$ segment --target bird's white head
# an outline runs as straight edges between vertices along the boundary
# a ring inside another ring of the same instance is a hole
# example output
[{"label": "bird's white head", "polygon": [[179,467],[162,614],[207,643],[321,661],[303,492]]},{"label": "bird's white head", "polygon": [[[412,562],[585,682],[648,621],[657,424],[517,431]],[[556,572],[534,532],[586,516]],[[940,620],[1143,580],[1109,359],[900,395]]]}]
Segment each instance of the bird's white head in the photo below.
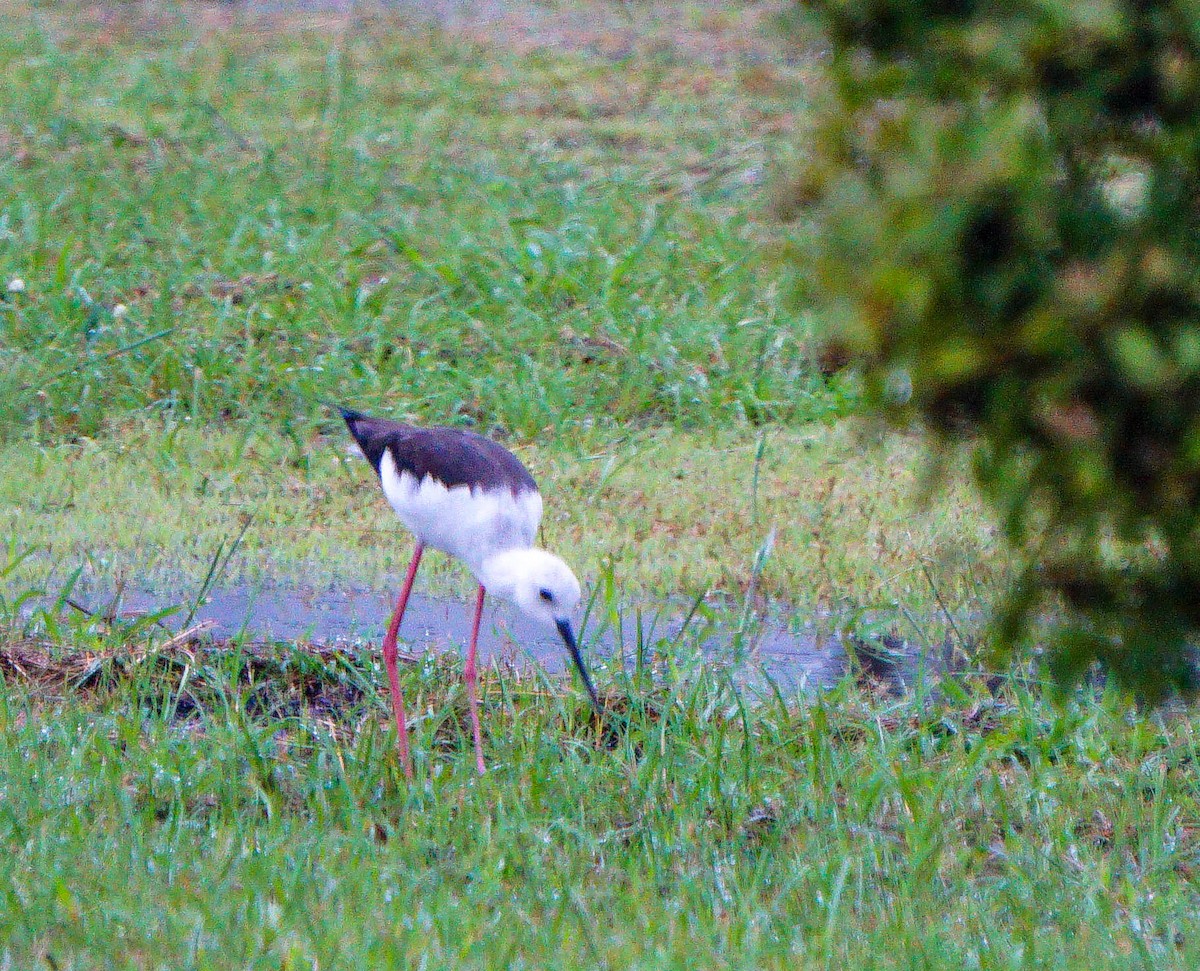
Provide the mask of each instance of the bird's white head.
[{"label": "bird's white head", "polygon": [[582,679],[596,712],[602,711],[596,690],[587,671],[575,637],[571,619],[580,601],[581,587],[573,572],[560,558],[544,550],[533,548],[506,551],[484,559],[477,577],[487,590],[513,603],[527,615],[558,630]]},{"label": "bird's white head", "polygon": [[580,600],[581,590],[579,582],[570,568],[562,559],[542,549],[533,548],[504,551],[485,560],[480,571],[480,580],[488,591],[513,603],[530,617],[552,627],[571,619]]}]

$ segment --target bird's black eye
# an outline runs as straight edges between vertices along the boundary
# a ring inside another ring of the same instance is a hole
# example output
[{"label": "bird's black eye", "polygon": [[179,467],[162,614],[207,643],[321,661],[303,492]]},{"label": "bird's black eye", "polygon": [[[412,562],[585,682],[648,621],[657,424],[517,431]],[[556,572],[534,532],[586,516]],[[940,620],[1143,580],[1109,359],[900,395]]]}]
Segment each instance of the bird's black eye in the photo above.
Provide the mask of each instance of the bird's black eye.
[{"label": "bird's black eye", "polygon": [[553,602],[553,594],[549,589],[543,588],[538,592],[541,599],[547,602]]}]

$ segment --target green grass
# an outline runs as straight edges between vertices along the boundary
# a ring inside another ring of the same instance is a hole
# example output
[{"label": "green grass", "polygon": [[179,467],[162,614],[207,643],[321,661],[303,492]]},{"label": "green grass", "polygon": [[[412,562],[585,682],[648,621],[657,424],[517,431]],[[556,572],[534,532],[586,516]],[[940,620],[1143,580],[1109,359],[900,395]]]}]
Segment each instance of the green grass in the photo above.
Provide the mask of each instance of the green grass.
[{"label": "green grass", "polygon": [[589,581],[611,573],[627,596],[739,595],[748,589],[757,550],[777,531],[758,591],[805,609],[934,603],[928,570],[956,609],[992,589],[1007,568],[976,505],[958,488],[914,514],[911,487],[922,460],[915,443],[874,444],[848,430],[822,428],[854,408],[853,382],[822,377],[808,353],[812,320],[783,300],[784,270],[772,255],[791,233],[770,215],[771,180],[812,81],[806,61],[789,66],[772,34],[751,34],[738,15],[682,8],[676,17],[598,5],[588,11],[615,30],[630,16],[638,26],[757,46],[715,67],[651,34],[615,59],[572,49],[522,53],[501,33],[494,43],[372,19],[264,27],[248,18],[215,28],[190,8],[117,12],[90,23],[80,8],[8,4],[10,26],[0,43],[0,276],[26,285],[0,302],[0,442],[8,474],[0,485],[0,529],[16,550],[34,546],[60,577],[81,563],[104,584],[126,577],[176,585],[202,575],[214,550],[252,518],[235,572],[383,584],[408,546],[377,501],[365,528],[359,507],[371,494],[364,469],[344,462],[343,436],[324,401],[425,421],[469,425],[502,437],[533,465],[550,499],[545,542],[563,548]]},{"label": "green grass", "polygon": [[[821,696],[751,705],[718,676],[697,670],[664,692],[603,676],[610,705],[628,693],[628,721],[611,748],[600,743],[582,698],[492,674],[484,692],[489,775],[475,778],[455,674],[444,664],[406,670],[419,783],[407,791],[397,768],[375,671],[352,659],[320,665],[287,649],[266,682],[279,696],[274,715],[240,653],[180,653],[166,666],[122,643],[124,678],[65,701],[9,688],[0,711],[0,833],[9,849],[0,862],[0,951],[9,967],[100,968],[616,967],[897,968],[1192,968],[1200,957],[1195,918],[1200,806],[1193,772],[1197,751],[1190,720],[1131,716],[1114,697],[1095,696],[1057,708],[1015,683],[995,700],[970,684],[941,698],[886,702],[847,684]],[[344,698],[346,685],[366,687],[367,699],[326,706],[313,681]]]},{"label": "green grass", "polygon": [[[836,428],[770,429],[752,436],[731,429],[686,433],[651,429],[622,436],[594,434],[571,443],[532,444],[518,448],[547,496],[542,542],[567,556],[590,585],[610,576],[625,599],[691,598],[704,594],[740,601],[751,582],[757,552],[772,532],[776,541],[756,583],[758,592],[809,613],[904,606],[924,615],[936,610],[938,595],[948,606],[977,610],[1009,577],[1011,559],[968,490],[959,486],[921,504],[919,483],[924,463],[917,438],[877,436],[846,422]],[[411,553],[411,541],[379,493],[373,474],[335,420],[328,423],[332,433],[301,444],[252,429],[220,433],[152,423],[110,439],[36,447],[25,441],[0,448],[0,534],[13,548],[39,551],[9,581],[19,587],[36,582],[53,586],[82,564],[85,578],[110,587],[121,579],[170,589],[181,580],[199,584],[219,544],[243,537],[225,579],[284,579],[320,586],[350,583],[385,587],[395,583]],[[422,579],[445,589],[446,560],[433,557]]]},{"label": "green grass", "polygon": [[[167,13],[151,29],[129,14],[91,32],[13,4],[0,49],[0,268],[27,288],[0,305],[0,434],[94,435],[131,412],[153,410],[196,421],[264,420],[281,432],[305,431],[321,415],[321,398],[544,438],[591,426],[740,424],[830,416],[843,408],[806,359],[807,324],[780,304],[780,271],[761,244],[780,233],[765,213],[764,167],[784,147],[779,122],[804,94],[799,81],[776,71],[768,95],[749,96],[737,74],[716,75],[664,54],[617,63],[574,55],[529,55],[367,21],[332,30],[208,30]],[[687,90],[711,74],[702,98]]]}]

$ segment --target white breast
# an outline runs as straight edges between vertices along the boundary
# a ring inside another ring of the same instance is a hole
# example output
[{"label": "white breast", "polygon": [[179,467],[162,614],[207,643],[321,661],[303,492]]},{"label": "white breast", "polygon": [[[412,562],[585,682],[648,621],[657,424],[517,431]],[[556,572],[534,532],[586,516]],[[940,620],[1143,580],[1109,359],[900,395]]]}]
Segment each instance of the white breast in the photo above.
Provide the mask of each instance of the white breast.
[{"label": "white breast", "polygon": [[489,555],[506,550],[527,548],[533,545],[542,513],[542,499],[537,491],[525,491],[515,495],[508,489],[496,490],[472,489],[464,485],[448,487],[429,476],[419,480],[409,472],[398,472],[390,451],[385,451],[380,464],[380,479],[385,496],[404,524],[424,545],[439,549],[463,560],[477,575],[479,566]]}]

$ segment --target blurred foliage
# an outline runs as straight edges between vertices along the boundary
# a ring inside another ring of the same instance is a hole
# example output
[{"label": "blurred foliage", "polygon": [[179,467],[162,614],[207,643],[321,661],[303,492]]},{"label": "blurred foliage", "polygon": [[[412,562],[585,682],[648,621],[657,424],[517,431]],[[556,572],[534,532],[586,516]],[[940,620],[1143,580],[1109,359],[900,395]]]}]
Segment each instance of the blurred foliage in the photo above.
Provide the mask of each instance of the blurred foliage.
[{"label": "blurred foliage", "polygon": [[1200,4],[1193,2],[948,2],[937,0],[812,0],[802,8],[829,41],[830,84],[803,144],[808,155],[786,201],[792,215],[812,222],[813,248],[795,254],[801,269],[801,299],[821,307],[827,328],[826,356],[855,360],[874,403],[901,424],[918,417],[947,445],[964,440],[973,448],[978,479],[1011,536],[1030,550],[1030,564],[1002,614],[1001,634],[1010,646],[1042,608],[1064,602],[1072,613],[1051,647],[1052,666],[1068,681],[1099,659],[1126,685],[1153,695],[1197,685],[1188,650],[1200,625],[1200,148]]}]

